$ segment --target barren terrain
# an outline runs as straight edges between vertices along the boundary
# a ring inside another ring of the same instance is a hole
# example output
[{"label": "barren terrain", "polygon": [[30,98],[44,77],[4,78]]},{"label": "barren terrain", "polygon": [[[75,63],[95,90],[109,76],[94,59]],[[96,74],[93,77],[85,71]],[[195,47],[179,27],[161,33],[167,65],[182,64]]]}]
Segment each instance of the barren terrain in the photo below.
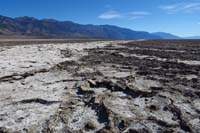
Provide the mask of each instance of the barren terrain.
[{"label": "barren terrain", "polygon": [[175,40],[139,41],[100,41],[102,40],[65,42],[59,40],[53,41],[45,41],[41,45],[39,39],[37,42],[29,41],[29,45],[23,45],[28,42],[18,41],[15,46],[15,41],[10,41],[4,40],[0,44],[0,132],[37,132],[52,133],[56,132],[60,133],[64,132],[75,133],[89,132],[106,133],[118,132],[131,133],[167,133],[178,132],[182,133],[191,132],[196,133],[200,132],[200,46],[200,41],[183,40],[179,41]]}]

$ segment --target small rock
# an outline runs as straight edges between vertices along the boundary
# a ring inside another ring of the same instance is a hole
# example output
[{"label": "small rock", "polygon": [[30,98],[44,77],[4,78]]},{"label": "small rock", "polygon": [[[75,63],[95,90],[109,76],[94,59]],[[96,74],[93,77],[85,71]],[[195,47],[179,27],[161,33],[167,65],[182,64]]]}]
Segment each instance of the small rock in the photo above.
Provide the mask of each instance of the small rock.
[{"label": "small rock", "polygon": [[78,93],[81,94],[90,93],[94,93],[94,91],[90,86],[89,82],[85,82],[78,87],[79,88]]},{"label": "small rock", "polygon": [[95,133],[115,133],[111,130],[107,129],[104,128],[99,130]]},{"label": "small rock", "polygon": [[95,123],[89,122],[85,125],[85,127],[86,131],[93,130],[96,128],[96,127]]},{"label": "small rock", "polygon": [[81,91],[86,92],[93,92],[93,89],[89,88],[91,87],[82,86],[80,87]]},{"label": "small rock", "polygon": [[89,79],[88,81],[91,86],[96,86],[96,82],[93,80]]}]

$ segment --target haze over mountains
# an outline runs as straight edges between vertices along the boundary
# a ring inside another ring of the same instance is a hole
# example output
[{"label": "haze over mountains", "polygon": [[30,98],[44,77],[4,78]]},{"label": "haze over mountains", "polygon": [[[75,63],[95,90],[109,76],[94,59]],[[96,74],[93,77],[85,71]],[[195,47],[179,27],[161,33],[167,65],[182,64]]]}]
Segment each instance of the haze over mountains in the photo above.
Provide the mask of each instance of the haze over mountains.
[{"label": "haze over mountains", "polygon": [[196,36],[184,37],[179,37],[179,36],[168,33],[162,32],[156,32],[151,34],[159,36],[163,39],[200,39],[200,36]]},{"label": "haze over mountains", "polygon": [[175,35],[169,33],[159,32],[154,32],[156,33],[151,33],[158,36],[159,36],[164,39],[180,39],[182,38]]},{"label": "haze over mountains", "polygon": [[13,18],[2,16],[0,16],[0,36],[33,36],[37,37],[58,38],[96,38],[117,39],[180,39],[180,37],[171,34],[159,32],[155,33],[150,33],[143,31],[135,31],[130,29],[109,25],[85,25],[79,24],[69,21],[60,21],[52,19],[41,19],[41,20],[31,17],[26,17],[28,16],[22,17]]}]

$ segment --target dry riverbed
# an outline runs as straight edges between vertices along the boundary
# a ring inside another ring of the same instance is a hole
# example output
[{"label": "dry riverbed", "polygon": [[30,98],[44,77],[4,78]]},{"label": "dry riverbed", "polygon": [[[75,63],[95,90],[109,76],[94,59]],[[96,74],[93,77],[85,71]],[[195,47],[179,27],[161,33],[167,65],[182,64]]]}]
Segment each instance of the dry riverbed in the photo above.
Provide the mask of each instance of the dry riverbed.
[{"label": "dry riverbed", "polygon": [[64,42],[55,44],[19,45],[0,46],[0,132],[73,132],[91,132],[106,133],[119,132],[130,133],[135,132],[144,133],[181,132],[179,133],[192,132],[200,132],[200,71],[200,42],[182,41],[106,41],[78,42],[68,43]]}]

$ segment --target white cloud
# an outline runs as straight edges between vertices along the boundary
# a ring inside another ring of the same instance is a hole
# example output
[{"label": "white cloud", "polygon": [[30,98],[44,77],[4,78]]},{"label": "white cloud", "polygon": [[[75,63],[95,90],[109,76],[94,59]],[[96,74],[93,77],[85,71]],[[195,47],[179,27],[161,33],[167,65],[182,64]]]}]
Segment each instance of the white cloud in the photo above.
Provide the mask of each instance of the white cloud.
[{"label": "white cloud", "polygon": [[110,11],[103,13],[98,16],[98,18],[103,19],[113,19],[120,18],[123,16],[121,14],[115,11]]},{"label": "white cloud", "polygon": [[112,10],[107,12],[106,12],[99,15],[98,18],[103,19],[109,19],[124,18],[132,20],[135,19],[140,19],[145,17],[146,16],[151,14],[151,13],[143,11],[135,11],[126,13],[122,13]]},{"label": "white cloud", "polygon": [[135,12],[130,12],[130,14],[134,15],[143,16],[150,15],[150,13],[149,12],[139,11],[133,11]]},{"label": "white cloud", "polygon": [[170,5],[160,6],[161,9],[168,11],[173,11],[177,10],[179,5],[177,4],[173,4],[175,5]]},{"label": "white cloud", "polygon": [[163,10],[167,11],[167,13],[178,13],[176,12],[185,13],[192,13],[198,11],[200,11],[200,3],[179,3],[175,4],[169,5],[160,6],[159,8]]},{"label": "white cloud", "polygon": [[135,12],[130,12],[128,16],[130,18],[128,19],[134,20],[135,19],[139,19],[143,18],[148,15],[151,15],[151,13],[142,11],[133,11]]}]

